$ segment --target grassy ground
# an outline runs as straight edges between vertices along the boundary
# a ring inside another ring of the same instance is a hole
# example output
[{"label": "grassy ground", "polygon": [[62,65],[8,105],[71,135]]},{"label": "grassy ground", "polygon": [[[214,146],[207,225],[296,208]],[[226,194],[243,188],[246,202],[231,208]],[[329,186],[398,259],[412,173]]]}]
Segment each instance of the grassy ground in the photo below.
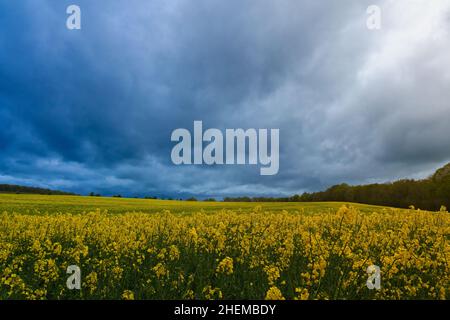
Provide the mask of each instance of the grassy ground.
[{"label": "grassy ground", "polygon": [[[111,213],[141,212],[150,213],[162,212],[164,210],[169,210],[173,213],[190,213],[202,211],[209,213],[224,209],[237,211],[248,212],[252,210],[257,206],[261,207],[263,211],[279,212],[285,210],[293,213],[297,211],[311,213],[320,212],[324,212],[329,210],[334,211],[345,203],[339,202],[286,203],[275,202],[273,203],[261,203],[199,202],[176,201],[124,198],[98,197],[76,196],[48,195],[6,194],[0,194],[0,212],[12,212],[33,214],[38,213],[80,213],[92,211],[97,209],[106,210]],[[351,205],[364,212],[376,211],[384,207],[352,203]]]}]

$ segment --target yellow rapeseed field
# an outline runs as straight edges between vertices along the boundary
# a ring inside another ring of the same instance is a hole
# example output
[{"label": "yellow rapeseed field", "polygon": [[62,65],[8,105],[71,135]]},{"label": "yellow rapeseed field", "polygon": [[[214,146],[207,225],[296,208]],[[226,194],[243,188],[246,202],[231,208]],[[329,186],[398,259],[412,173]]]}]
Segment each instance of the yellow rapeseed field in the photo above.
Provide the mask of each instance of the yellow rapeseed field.
[{"label": "yellow rapeseed field", "polygon": [[[334,210],[268,211],[252,203],[253,208],[247,211],[222,209],[181,214],[163,210],[158,213],[129,212],[112,214],[105,210],[74,214],[61,212],[32,213],[6,212],[0,213],[0,299],[448,299],[450,295],[449,245],[450,231],[450,215],[447,211],[435,212],[381,208],[368,212],[349,205],[344,205]],[[77,265],[81,271],[81,290],[69,290],[66,285],[68,265]],[[368,276],[366,269],[372,265],[379,266],[381,271],[381,290],[369,290],[366,284]]]}]

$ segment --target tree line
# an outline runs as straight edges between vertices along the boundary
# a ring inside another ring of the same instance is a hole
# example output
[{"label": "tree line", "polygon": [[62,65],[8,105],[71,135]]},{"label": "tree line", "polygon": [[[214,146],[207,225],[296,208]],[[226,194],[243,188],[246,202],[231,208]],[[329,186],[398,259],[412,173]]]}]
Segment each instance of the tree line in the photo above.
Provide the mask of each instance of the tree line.
[{"label": "tree line", "polygon": [[73,193],[72,193],[54,190],[44,188],[15,185],[7,184],[0,184],[0,193],[5,193],[26,194],[33,194],[54,195],[77,195]]},{"label": "tree line", "polygon": [[411,206],[426,210],[440,210],[442,205],[450,209],[450,163],[445,166],[437,170],[431,177],[422,180],[404,179],[388,183],[379,183],[373,184],[352,186],[345,183],[332,186],[324,191],[308,193],[281,198],[261,197],[250,198],[250,197],[225,198],[224,201],[257,202],[305,202],[334,201],[353,202],[394,207],[407,208]]},{"label": "tree line", "polygon": [[[439,169],[430,177],[422,180],[406,179],[399,180],[394,182],[352,186],[345,183],[333,186],[323,191],[310,193],[306,192],[300,195],[295,195],[288,197],[227,197],[222,200],[225,202],[312,202],[329,201],[352,202],[395,207],[406,208],[411,206],[426,210],[440,210],[442,206],[450,209],[450,163]],[[17,193],[53,195],[77,195],[72,193],[42,188],[7,184],[0,184],[0,193]],[[198,201],[194,196],[184,201]],[[101,196],[99,193],[90,192],[90,196]],[[155,196],[147,196],[146,199],[160,199]],[[201,200],[209,202],[217,200],[213,198]],[[118,194],[113,197],[122,197]],[[173,200],[171,197],[166,200]]]}]

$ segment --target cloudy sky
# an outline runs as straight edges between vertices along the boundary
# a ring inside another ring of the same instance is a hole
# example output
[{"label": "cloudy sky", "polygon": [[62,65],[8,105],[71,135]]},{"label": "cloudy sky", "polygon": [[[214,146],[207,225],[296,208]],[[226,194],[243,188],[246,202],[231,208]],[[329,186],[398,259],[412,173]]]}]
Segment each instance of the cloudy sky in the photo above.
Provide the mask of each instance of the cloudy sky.
[{"label": "cloudy sky", "polygon": [[[107,194],[173,196],[285,195],[318,190],[340,182],[356,183],[382,182],[404,177],[417,178],[425,177],[450,159],[450,0],[411,0],[372,1],[226,0],[162,0],[70,1],[0,0],[0,182],[46,187],[86,194],[91,191]],[[192,130],[194,120],[202,120],[205,128],[280,128],[280,170],[276,176],[260,176],[258,166],[174,166],[171,161],[171,132],[178,127]],[[72,3],[81,7],[81,30],[68,30],[66,9]],[[366,25],[368,5],[378,5],[381,9],[381,30],[369,30]]]}]

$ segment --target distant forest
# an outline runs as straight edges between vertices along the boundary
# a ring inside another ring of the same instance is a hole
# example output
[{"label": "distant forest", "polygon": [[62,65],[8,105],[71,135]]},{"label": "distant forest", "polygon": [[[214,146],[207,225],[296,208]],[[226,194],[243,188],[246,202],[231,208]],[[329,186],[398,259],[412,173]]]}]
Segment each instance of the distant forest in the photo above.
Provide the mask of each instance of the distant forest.
[{"label": "distant forest", "polygon": [[426,179],[420,180],[405,179],[389,183],[352,186],[345,183],[333,186],[324,191],[311,193],[305,193],[283,198],[271,198],[259,197],[251,198],[247,197],[225,198],[224,201],[253,202],[306,202],[329,201],[355,202],[359,203],[406,208],[411,206],[426,210],[440,210],[441,206],[450,207],[450,163],[439,169],[430,177]]},{"label": "distant forest", "polygon": [[[426,210],[440,210],[442,206],[450,209],[450,163],[436,171],[433,175],[426,179],[421,180],[405,179],[389,183],[374,184],[353,186],[344,183],[333,186],[324,191],[309,193],[287,197],[227,197],[222,200],[225,202],[311,202],[330,201],[351,202],[405,208],[412,206]],[[0,184],[0,193],[34,194],[55,195],[75,195],[77,194],[60,191],[34,187],[4,184]],[[191,197],[185,201],[197,201],[196,198]],[[216,201],[213,197],[202,201]],[[100,196],[100,194],[91,193],[90,196]],[[145,197],[152,199],[159,199],[156,197]],[[114,197],[120,197],[119,194]]]},{"label": "distant forest", "polygon": [[18,185],[4,184],[0,184],[0,193],[6,193],[27,194],[34,194],[55,195],[74,195],[76,194],[66,192],[47,189],[43,188],[33,187],[22,186]]}]

